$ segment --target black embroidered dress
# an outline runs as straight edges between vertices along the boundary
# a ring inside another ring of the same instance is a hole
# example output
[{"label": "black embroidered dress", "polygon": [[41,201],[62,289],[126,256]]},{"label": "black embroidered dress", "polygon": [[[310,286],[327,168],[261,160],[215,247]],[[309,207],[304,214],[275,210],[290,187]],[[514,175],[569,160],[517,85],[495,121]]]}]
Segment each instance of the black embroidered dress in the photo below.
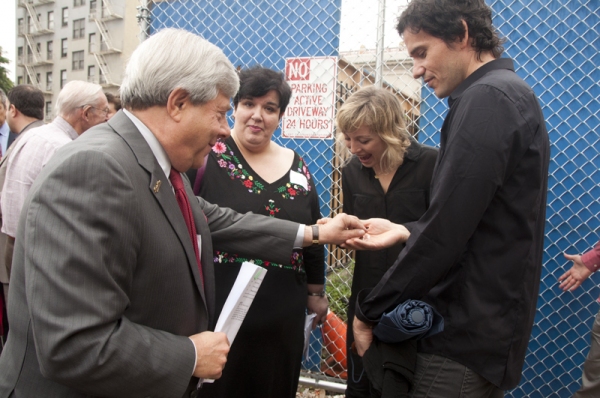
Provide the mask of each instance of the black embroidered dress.
[{"label": "black embroidered dress", "polygon": [[[324,284],[324,248],[320,246],[294,251],[288,264],[277,264],[257,259],[242,258],[233,253],[224,253],[215,248],[214,258],[216,283],[216,313],[218,317],[243,261],[251,261],[269,270],[231,348],[222,378],[211,385],[204,385],[201,390],[201,397],[265,397],[278,398],[295,397],[301,365],[304,320],[307,297],[306,283]],[[250,211],[272,217],[286,219],[307,225],[314,224],[320,216],[318,195],[307,166],[299,155],[295,154],[291,169],[280,179],[270,184],[264,181],[246,162],[231,136],[226,141],[217,143],[208,158],[200,194],[207,201],[244,213]]]}]

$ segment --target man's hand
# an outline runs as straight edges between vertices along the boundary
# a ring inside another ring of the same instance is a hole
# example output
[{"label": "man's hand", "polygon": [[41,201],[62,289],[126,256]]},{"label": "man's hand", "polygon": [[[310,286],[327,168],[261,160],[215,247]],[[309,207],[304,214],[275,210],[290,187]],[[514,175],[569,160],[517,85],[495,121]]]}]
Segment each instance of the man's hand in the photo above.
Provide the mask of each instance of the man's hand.
[{"label": "man's hand", "polygon": [[223,369],[226,363],[228,354],[230,347],[226,334],[219,332],[204,332],[189,337],[194,343],[196,350],[196,367],[194,371],[193,376],[206,379],[217,379],[221,377]]},{"label": "man's hand", "polygon": [[560,283],[559,287],[564,291],[572,291],[579,287],[583,281],[589,277],[592,273],[583,263],[580,255],[574,255],[564,254],[564,258],[573,262],[573,266],[558,279]]},{"label": "man's hand", "polygon": [[353,323],[353,330],[355,342],[355,346],[358,353],[358,355],[362,357],[371,344],[373,340],[373,333],[372,328],[365,323],[361,321],[355,317]]},{"label": "man's hand", "polygon": [[341,247],[359,250],[379,250],[387,248],[396,244],[406,242],[410,236],[410,232],[402,225],[393,223],[388,220],[380,218],[373,218],[368,220],[362,221],[366,228],[366,234],[361,238],[355,238],[347,240]]},{"label": "man's hand", "polygon": [[[315,313],[317,316],[313,319],[312,326],[313,331],[319,323],[324,323],[327,318],[327,312],[329,304],[327,296],[318,296],[308,295],[307,302],[307,308],[309,314]],[[325,285],[312,284],[308,284],[308,293],[318,293],[323,291]]]},{"label": "man's hand", "polygon": [[[332,244],[339,245],[351,239],[360,238],[365,234],[365,227],[363,224],[357,217],[348,215],[343,213],[341,213],[332,218],[326,219],[323,221],[317,223],[319,230],[319,242],[322,244]],[[312,242],[312,232],[310,226],[305,226],[305,233],[304,246],[309,246]]]}]

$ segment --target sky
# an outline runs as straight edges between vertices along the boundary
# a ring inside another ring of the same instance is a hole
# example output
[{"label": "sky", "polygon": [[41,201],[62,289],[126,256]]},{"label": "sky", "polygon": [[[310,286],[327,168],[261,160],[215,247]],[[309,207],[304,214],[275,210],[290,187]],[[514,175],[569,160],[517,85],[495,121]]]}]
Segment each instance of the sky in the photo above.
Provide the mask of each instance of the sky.
[{"label": "sky", "polygon": [[12,0],[2,0],[2,5],[0,15],[0,45],[3,51],[2,55],[10,60],[11,64],[7,68],[9,72],[9,76],[14,82],[15,74],[15,40],[16,42],[15,34],[16,14],[15,9],[16,5],[16,1]]},{"label": "sky", "polygon": [[[362,0],[342,0],[342,7],[340,41],[340,51],[359,50],[362,44],[369,49],[374,49],[376,45],[378,2],[374,1],[368,2],[369,7],[365,7],[366,2]],[[16,0],[2,0],[2,8],[0,14],[0,46],[3,50],[3,56],[11,61],[7,68],[9,72],[9,76],[14,82],[15,76],[15,48]],[[385,2],[386,6],[385,21],[385,39],[384,46],[389,47],[397,47],[401,40],[393,28],[402,6],[406,4],[407,0],[380,0]]]}]

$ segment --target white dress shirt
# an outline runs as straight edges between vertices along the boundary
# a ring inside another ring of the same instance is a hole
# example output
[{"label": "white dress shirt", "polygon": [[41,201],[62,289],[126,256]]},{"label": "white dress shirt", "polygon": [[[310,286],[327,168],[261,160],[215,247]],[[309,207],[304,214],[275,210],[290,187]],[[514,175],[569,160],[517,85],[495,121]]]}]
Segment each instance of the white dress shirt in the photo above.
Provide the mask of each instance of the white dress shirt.
[{"label": "white dress shirt", "polygon": [[33,183],[43,168],[58,149],[78,137],[77,133],[67,121],[58,116],[52,123],[32,129],[21,139],[15,145],[8,162],[5,181],[0,199],[0,203],[3,219],[1,231],[12,237],[16,236],[17,229],[20,213],[26,197]]}]

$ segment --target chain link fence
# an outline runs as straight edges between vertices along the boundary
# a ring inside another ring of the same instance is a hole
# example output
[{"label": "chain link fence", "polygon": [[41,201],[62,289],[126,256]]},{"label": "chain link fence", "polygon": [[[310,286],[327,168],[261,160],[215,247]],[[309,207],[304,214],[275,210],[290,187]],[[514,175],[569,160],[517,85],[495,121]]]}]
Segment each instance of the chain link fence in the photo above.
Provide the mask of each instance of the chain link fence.
[{"label": "chain link fence", "polygon": [[[521,385],[506,394],[510,397],[568,397],[579,387],[582,367],[589,346],[589,332],[599,305],[594,302],[600,292],[589,279],[574,293],[561,293],[556,280],[569,266],[561,253],[583,253],[599,239],[600,187],[599,124],[600,72],[599,1],[543,0],[487,0],[494,10],[494,23],[508,40],[505,47],[507,55],[515,60],[517,71],[534,89],[541,103],[547,123],[552,147],[551,156],[544,265],[536,319],[527,355]],[[140,0],[139,24],[148,35],[164,27],[179,27],[197,33],[223,49],[233,64],[243,68],[258,64],[285,72],[287,58],[335,57],[337,70],[327,83],[334,88],[336,109],[353,92],[364,86],[379,84],[395,93],[403,104],[412,133],[425,144],[438,145],[440,128],[447,109],[446,102],[438,100],[428,88],[412,78],[411,62],[394,27],[394,21],[405,6],[405,0],[381,0],[368,2],[353,0],[226,0],[217,2]],[[309,354],[305,360],[301,383],[320,384],[330,390],[343,391],[346,377],[345,342],[345,318],[352,277],[352,253],[331,247],[327,259],[328,292],[331,304],[331,321],[314,334]],[[277,129],[274,137],[280,144],[298,151],[307,161],[317,184],[324,217],[341,211],[341,187],[340,168],[348,154],[335,140],[335,131],[320,139],[293,138]]]}]

